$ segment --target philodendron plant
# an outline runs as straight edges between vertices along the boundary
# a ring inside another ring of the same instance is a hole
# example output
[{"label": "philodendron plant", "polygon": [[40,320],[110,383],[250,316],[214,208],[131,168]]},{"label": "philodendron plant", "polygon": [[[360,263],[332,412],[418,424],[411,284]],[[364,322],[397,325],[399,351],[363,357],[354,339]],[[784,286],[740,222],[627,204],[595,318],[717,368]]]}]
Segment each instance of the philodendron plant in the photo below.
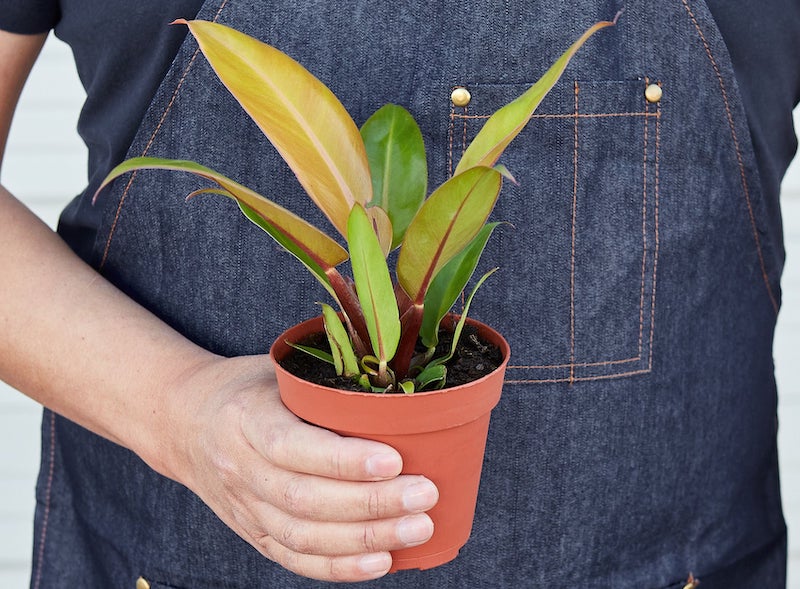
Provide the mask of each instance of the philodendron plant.
[{"label": "philodendron plant", "polygon": [[[366,121],[360,130],[332,91],[294,60],[278,50],[231,28],[211,22],[178,20],[188,26],[217,75],[286,161],[305,191],[343,237],[348,247],[278,204],[227,177],[195,162],[144,157],[129,159],[112,170],[98,191],[121,174],[147,168],[190,172],[213,182],[214,188],[201,188],[191,194],[214,193],[235,199],[244,215],[303,263],[330,294],[339,309],[321,304],[331,352],[302,347],[305,351],[333,364],[338,374],[356,380],[365,391],[406,393],[446,385],[446,363],[454,351],[474,292],[493,270],[482,276],[467,298],[448,353],[436,356],[440,323],[469,283],[485,245],[497,223],[487,223],[505,177],[513,179],[508,171],[496,163],[505,149],[527,124],[536,108],[561,75],[572,56],[594,32],[614,22],[599,22],[587,30],[533,86],[493,114],[467,148],[450,179],[427,195],[427,164],[422,135],[412,116],[401,105],[385,105]],[[387,260],[390,251],[399,248],[393,279]],[[339,266],[349,258],[353,279],[340,274]]]}]

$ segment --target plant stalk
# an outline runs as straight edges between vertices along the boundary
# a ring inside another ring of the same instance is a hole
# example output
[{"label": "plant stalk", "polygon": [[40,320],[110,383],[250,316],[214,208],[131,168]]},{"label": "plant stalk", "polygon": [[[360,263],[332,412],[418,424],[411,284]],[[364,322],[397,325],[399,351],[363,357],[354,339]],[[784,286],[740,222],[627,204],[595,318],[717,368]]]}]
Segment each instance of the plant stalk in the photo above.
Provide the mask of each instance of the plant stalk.
[{"label": "plant stalk", "polygon": [[402,334],[395,356],[391,362],[392,369],[395,371],[397,380],[402,380],[407,377],[418,339],[423,317],[423,306],[420,304],[414,304],[401,316]]},{"label": "plant stalk", "polygon": [[354,350],[359,358],[372,353],[366,342],[370,342],[368,331],[358,298],[354,290],[335,268],[330,268],[325,272],[344,314],[344,320],[350,334]]}]

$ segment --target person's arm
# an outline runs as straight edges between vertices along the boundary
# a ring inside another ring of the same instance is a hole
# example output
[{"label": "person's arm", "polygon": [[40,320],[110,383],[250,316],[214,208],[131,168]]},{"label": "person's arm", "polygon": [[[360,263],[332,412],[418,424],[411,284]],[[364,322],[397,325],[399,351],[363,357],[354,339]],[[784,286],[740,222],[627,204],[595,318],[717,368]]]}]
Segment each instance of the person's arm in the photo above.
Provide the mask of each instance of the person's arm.
[{"label": "person's arm", "polygon": [[[228,526],[269,558],[298,573],[315,578],[337,580],[364,580],[384,575],[390,566],[389,550],[422,543],[432,534],[432,523],[424,512],[438,500],[434,485],[422,477],[400,476],[401,458],[392,448],[375,442],[343,437],[303,423],[282,406],[268,356],[223,358],[198,347],[116,289],[82,261],[52,231],[0,185],[0,378],[54,411],[135,452],[156,471],[187,486],[200,496]],[[44,41],[44,36],[23,36],[0,31],[0,157],[22,85]]]}]

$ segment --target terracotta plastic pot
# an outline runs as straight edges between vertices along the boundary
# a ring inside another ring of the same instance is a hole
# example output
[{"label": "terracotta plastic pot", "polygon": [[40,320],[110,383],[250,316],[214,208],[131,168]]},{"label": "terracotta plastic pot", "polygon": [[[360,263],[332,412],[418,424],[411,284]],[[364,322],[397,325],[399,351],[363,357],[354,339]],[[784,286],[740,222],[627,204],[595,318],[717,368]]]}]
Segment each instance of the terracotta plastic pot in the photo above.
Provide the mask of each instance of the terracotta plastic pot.
[{"label": "terracotta plastic pot", "polygon": [[322,317],[318,317],[290,328],[277,339],[270,351],[276,370],[282,401],[295,415],[309,422],[344,435],[376,440],[394,447],[403,457],[403,474],[423,474],[437,485],[440,497],[436,506],[428,512],[434,523],[434,534],[428,542],[422,545],[393,552],[392,572],[403,569],[429,569],[454,559],[469,537],[472,526],[491,411],[499,401],[510,350],[504,338],[486,325],[467,319],[476,328],[481,338],[498,346],[504,355],[501,366],[490,374],[470,383],[443,390],[409,395],[367,393],[344,391],[307,382],[281,368],[280,361],[294,350],[285,341],[297,342],[310,334],[323,331]]}]

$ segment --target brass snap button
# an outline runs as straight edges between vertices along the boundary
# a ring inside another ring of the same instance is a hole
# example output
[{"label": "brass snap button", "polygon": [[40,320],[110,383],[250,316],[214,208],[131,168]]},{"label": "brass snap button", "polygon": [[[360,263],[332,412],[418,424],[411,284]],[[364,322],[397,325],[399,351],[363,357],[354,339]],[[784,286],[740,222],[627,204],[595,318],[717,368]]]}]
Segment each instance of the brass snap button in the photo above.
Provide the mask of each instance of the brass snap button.
[{"label": "brass snap button", "polygon": [[462,87],[458,87],[452,90],[451,96],[451,100],[454,105],[458,107],[465,107],[470,103],[471,99],[471,94],[466,88]]},{"label": "brass snap button", "polygon": [[645,90],[645,97],[648,102],[653,103],[657,103],[661,100],[663,93],[662,89],[659,85],[655,84],[649,84]]},{"label": "brass snap button", "polygon": [[151,589],[151,585],[150,584],[147,580],[140,576],[137,580],[136,583],[135,588],[138,589]]}]

